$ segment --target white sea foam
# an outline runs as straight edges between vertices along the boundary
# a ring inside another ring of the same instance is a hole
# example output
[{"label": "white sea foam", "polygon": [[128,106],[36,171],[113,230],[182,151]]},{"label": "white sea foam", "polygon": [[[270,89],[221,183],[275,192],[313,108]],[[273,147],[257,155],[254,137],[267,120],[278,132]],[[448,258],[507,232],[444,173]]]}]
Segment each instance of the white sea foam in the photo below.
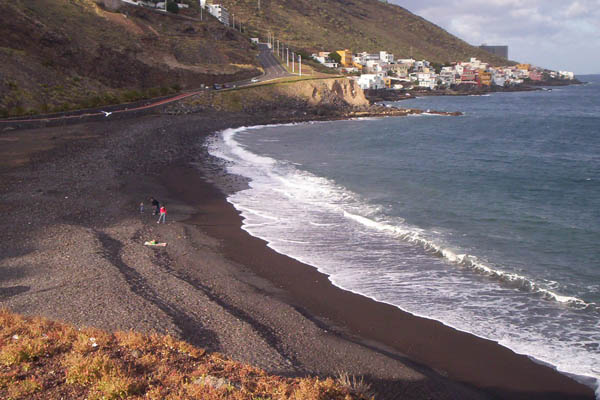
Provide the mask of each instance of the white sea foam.
[{"label": "white sea foam", "polygon": [[495,269],[481,262],[474,256],[466,254],[457,254],[451,250],[443,247],[425,238],[419,230],[415,228],[408,228],[381,223],[359,215],[355,215],[345,212],[346,216],[368,227],[382,231],[386,231],[394,234],[403,240],[421,245],[426,250],[438,255],[455,264],[472,269],[474,271],[505,282],[516,283],[520,289],[541,294],[543,298],[561,303],[572,305],[578,308],[585,308],[594,305],[572,296],[564,296],[542,287],[533,280],[524,276]]},{"label": "white sea foam", "polygon": [[[544,285],[524,275],[494,267],[465,252],[453,249],[434,238],[441,235],[408,225],[400,219],[383,219],[380,209],[364,202],[358,196],[333,182],[300,170],[294,166],[268,157],[258,155],[239,145],[235,137],[239,132],[260,127],[228,129],[209,146],[210,153],[227,161],[228,171],[250,178],[250,189],[231,195],[229,199],[244,217],[244,229],[268,242],[269,247],[311,265],[328,274],[332,283],[346,289],[401,308],[419,316],[436,319],[452,327],[494,340],[509,348],[555,366],[561,371],[596,379],[600,374],[594,367],[583,341],[567,342],[569,324],[561,320],[554,322],[548,315],[543,322],[530,321],[518,311],[532,307],[545,307],[547,313],[563,313],[559,307],[554,312],[551,303],[564,304],[567,310],[579,310],[591,306],[576,297],[559,294],[556,290],[560,286],[557,282]],[[578,332],[577,335],[600,340],[598,332]],[[475,283],[464,271],[480,277]],[[539,297],[547,299],[548,307],[540,303]],[[439,256],[428,258],[427,253]],[[514,295],[516,289],[523,295]]]}]

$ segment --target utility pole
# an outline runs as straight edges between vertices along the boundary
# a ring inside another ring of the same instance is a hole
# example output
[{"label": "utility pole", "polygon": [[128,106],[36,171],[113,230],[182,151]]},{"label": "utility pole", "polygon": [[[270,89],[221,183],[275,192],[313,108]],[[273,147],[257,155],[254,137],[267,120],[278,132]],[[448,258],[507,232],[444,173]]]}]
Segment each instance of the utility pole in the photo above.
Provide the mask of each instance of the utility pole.
[{"label": "utility pole", "polygon": [[232,13],[232,22],[233,28],[235,31],[235,15],[236,14]]},{"label": "utility pole", "polygon": [[286,61],[287,59],[286,63],[288,68],[289,68],[289,48],[286,48]]},{"label": "utility pole", "polygon": [[295,71],[295,66],[294,57],[294,55],[295,57],[294,52],[292,52],[292,73],[296,72]]},{"label": "utility pole", "polygon": [[258,0],[258,10],[260,11],[261,6],[259,5],[261,4],[260,1],[261,0]]},{"label": "utility pole", "polygon": [[302,58],[300,54],[299,57],[299,76],[302,76]]},{"label": "utility pole", "polygon": [[280,47],[279,43],[280,43],[278,39],[277,41],[277,55],[279,58],[279,47]]}]

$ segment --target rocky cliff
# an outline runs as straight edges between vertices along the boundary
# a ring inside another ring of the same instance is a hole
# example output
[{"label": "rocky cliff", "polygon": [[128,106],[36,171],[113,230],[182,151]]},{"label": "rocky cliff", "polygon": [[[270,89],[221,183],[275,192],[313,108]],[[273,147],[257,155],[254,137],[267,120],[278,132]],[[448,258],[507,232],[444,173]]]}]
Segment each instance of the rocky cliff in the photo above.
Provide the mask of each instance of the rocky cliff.
[{"label": "rocky cliff", "polygon": [[343,78],[329,78],[330,79],[294,80],[280,83],[262,84],[232,90],[216,91],[206,91],[168,108],[166,112],[177,113],[190,113],[210,109],[234,112],[267,113],[275,113],[279,111],[294,114],[304,115],[308,113],[321,115],[365,109],[369,107],[369,102],[366,98],[363,91],[354,80]]}]

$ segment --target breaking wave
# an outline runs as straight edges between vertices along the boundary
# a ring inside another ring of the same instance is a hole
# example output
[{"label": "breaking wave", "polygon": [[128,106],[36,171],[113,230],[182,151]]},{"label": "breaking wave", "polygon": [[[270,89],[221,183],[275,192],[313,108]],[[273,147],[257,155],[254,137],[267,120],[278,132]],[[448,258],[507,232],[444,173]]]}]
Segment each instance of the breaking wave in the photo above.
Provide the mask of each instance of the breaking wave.
[{"label": "breaking wave", "polygon": [[425,250],[430,253],[443,258],[451,263],[465,268],[521,290],[537,294],[546,300],[554,301],[571,306],[577,309],[597,309],[596,303],[588,303],[583,300],[576,297],[561,295],[543,287],[531,279],[515,273],[507,272],[493,268],[478,260],[476,256],[465,254],[458,254],[427,239],[417,231],[397,226],[379,222],[362,216],[345,212],[346,217],[370,228],[391,233],[402,240],[419,245]]}]

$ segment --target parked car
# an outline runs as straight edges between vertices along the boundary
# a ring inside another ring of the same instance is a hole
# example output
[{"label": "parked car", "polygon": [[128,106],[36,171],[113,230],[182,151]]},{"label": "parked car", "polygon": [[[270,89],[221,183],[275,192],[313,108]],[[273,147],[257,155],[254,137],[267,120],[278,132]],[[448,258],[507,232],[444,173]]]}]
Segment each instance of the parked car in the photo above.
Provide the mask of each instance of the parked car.
[{"label": "parked car", "polygon": [[251,82],[254,83],[258,82],[258,78],[253,78],[252,77]]},{"label": "parked car", "polygon": [[213,89],[215,90],[219,90],[223,87],[219,84],[215,84],[217,83],[213,84]]}]

